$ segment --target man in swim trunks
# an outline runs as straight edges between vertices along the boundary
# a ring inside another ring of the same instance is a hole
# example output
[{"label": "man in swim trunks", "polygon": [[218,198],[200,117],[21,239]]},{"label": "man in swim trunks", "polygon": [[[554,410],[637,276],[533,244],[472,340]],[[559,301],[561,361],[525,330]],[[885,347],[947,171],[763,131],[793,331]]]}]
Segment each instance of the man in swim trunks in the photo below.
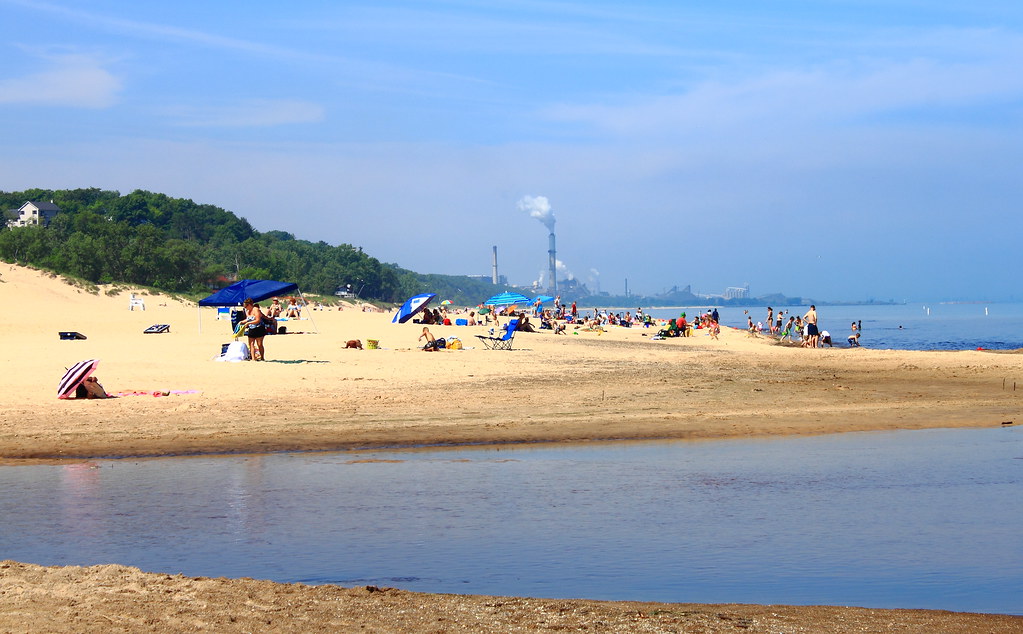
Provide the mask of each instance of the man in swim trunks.
[{"label": "man in swim trunks", "polygon": [[819,332],[817,323],[818,319],[817,313],[814,305],[811,305],[809,311],[805,314],[803,318],[806,325],[807,340],[804,346],[814,348],[818,347],[819,339]]}]

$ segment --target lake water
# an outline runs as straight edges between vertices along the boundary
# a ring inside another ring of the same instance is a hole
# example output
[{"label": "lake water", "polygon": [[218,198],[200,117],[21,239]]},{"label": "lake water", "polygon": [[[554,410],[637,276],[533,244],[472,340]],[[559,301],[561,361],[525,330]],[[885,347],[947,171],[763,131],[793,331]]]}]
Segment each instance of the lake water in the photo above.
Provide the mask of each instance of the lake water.
[{"label": "lake water", "polygon": [[[926,304],[843,306],[818,306],[819,322],[822,329],[830,332],[835,345],[844,347],[851,330],[851,321],[862,322],[861,345],[871,348],[917,350],[957,350],[982,348],[996,350],[1023,348],[1023,303],[992,304]],[[766,307],[727,307],[718,309],[722,325],[746,329],[748,316],[743,312],[748,310],[754,322],[766,322]],[[655,308],[644,310],[657,318],[677,317],[682,310],[690,317],[707,310],[707,306],[682,308]],[[785,317],[804,315],[809,306],[774,306],[775,314],[780,310],[787,311]]]},{"label": "lake water", "polygon": [[869,433],[775,440],[639,443],[381,452],[309,453],[140,460],[99,460],[85,465],[0,467],[0,558],[49,565],[120,563],[152,571],[200,576],[252,577],[294,582],[389,586],[431,592],[660,601],[859,605],[1023,614],[1023,430],[1012,428]]}]

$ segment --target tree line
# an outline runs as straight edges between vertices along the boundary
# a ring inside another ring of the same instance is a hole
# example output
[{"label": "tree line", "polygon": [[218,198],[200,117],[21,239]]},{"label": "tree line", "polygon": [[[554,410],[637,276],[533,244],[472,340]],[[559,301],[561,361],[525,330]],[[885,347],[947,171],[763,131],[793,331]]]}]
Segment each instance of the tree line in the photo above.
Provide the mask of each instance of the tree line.
[{"label": "tree line", "polygon": [[69,190],[32,189],[19,192],[0,192],[0,210],[7,210],[8,217],[26,201],[53,201],[61,210],[49,225],[0,229],[0,260],[32,266],[96,283],[129,283],[177,293],[201,293],[239,279],[272,279],[297,283],[303,291],[330,296],[341,285],[348,285],[363,298],[395,303],[420,292],[435,292],[458,304],[473,304],[502,289],[482,280],[460,276],[424,275],[379,261],[349,244],[334,245],[297,239],[285,231],[257,232],[245,219],[219,207],[141,190],[123,196],[117,191],[89,188]]}]

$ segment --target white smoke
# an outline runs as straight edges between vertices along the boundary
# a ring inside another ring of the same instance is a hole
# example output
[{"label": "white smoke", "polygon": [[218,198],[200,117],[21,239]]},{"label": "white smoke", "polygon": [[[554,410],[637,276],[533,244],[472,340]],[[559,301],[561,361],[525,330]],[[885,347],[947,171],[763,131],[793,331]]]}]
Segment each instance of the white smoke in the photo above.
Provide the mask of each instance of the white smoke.
[{"label": "white smoke", "polygon": [[556,260],[556,269],[560,275],[559,275],[562,279],[573,280],[574,276],[573,272],[560,260]]},{"label": "white smoke", "polygon": [[517,205],[520,210],[528,212],[531,217],[535,218],[541,222],[546,226],[550,233],[554,233],[555,221],[548,199],[543,196],[537,196],[535,197],[527,195],[518,201]]}]

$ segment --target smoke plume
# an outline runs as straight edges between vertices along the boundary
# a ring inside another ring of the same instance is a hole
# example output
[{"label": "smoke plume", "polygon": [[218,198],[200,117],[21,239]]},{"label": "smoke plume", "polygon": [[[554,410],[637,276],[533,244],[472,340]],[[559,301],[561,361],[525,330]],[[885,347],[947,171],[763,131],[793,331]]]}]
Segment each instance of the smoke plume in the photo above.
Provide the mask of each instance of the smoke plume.
[{"label": "smoke plume", "polygon": [[527,195],[520,199],[517,204],[520,210],[528,212],[531,217],[535,218],[545,225],[550,233],[554,233],[555,221],[548,199],[543,196],[537,196],[535,197]]}]

